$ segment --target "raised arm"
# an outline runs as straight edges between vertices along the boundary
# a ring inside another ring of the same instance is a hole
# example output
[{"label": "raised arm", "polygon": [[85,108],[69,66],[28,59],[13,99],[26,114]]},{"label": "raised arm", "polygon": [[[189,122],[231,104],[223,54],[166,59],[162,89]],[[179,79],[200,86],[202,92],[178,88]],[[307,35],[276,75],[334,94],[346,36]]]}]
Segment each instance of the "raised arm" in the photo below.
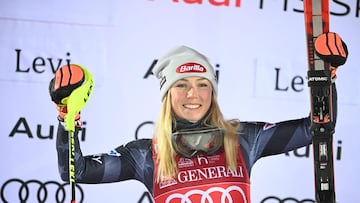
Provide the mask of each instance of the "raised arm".
[{"label": "raised arm", "polygon": [[[78,183],[106,183],[134,179],[143,182],[150,191],[152,187],[152,177],[153,169],[152,152],[151,147],[153,142],[149,139],[137,140],[117,148],[107,153],[85,156],[82,154],[78,138],[78,134],[81,129],[80,113],[77,110],[75,116],[69,112],[72,106],[80,104],[84,105],[88,99],[91,90],[88,81],[90,81],[86,76],[86,70],[81,66],[74,64],[69,64],[60,68],[56,71],[55,76],[50,82],[49,91],[52,100],[56,105],[56,107],[59,112],[58,118],[59,122],[56,146],[58,158],[58,164],[61,177],[64,181],[69,181],[69,166],[75,168],[75,181]],[[69,135],[68,131],[74,131],[74,143],[71,147],[74,151],[69,158],[69,137],[73,137]],[[75,101],[72,100],[74,93],[84,90],[82,96]],[[69,123],[69,114],[74,116]],[[71,178],[73,178],[73,173],[71,173]],[[71,130],[68,128],[71,124]],[[71,159],[71,164],[68,163]]]},{"label": "raised arm", "polygon": [[[116,182],[133,179],[142,182],[151,192],[152,186],[152,182],[153,166],[151,146],[152,142],[151,139],[142,139],[130,142],[126,145],[122,145],[107,153],[103,153],[91,155],[83,156],[78,138],[79,127],[78,129],[77,127],[75,135],[75,168],[76,182],[81,183],[90,183],[88,184],[103,183]],[[68,157],[68,136],[61,121],[58,128],[56,146],[58,158],[58,165],[61,178],[65,181],[68,181],[69,175],[68,166],[69,162]]]}]

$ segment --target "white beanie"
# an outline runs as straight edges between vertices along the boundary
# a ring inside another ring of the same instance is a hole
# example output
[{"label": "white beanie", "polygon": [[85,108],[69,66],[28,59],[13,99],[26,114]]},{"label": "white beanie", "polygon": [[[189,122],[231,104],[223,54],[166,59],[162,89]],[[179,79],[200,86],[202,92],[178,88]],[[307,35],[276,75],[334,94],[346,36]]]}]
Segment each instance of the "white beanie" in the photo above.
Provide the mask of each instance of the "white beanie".
[{"label": "white beanie", "polygon": [[160,79],[160,93],[161,99],[163,99],[170,87],[177,81],[184,78],[193,76],[197,76],[202,77],[208,79],[211,83],[216,96],[217,94],[217,82],[214,70],[206,57],[200,53],[193,49],[186,46],[179,46],[171,50],[160,59],[157,62],[153,70],[153,72],[158,79]]}]

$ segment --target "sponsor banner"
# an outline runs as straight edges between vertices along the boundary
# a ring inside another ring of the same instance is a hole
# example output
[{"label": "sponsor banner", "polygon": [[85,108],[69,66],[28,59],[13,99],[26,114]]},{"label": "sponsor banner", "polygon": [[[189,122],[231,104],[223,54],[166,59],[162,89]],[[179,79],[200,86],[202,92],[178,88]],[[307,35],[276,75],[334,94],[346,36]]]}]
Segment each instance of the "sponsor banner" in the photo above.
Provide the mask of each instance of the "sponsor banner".
[{"label": "sponsor banner", "polygon": [[307,101],[308,99],[307,95],[309,94],[307,86],[307,80],[306,71],[307,69],[305,61],[296,62],[289,59],[284,59],[280,60],[274,57],[275,58],[258,58],[255,63],[255,74],[254,78],[256,78],[255,91],[255,97],[259,98],[276,99],[285,99],[289,101]]},{"label": "sponsor banner", "polygon": [[[1,39],[4,43],[0,49],[0,63],[2,68],[0,70],[0,81],[34,83],[42,82],[47,83],[57,69],[62,66],[68,63],[78,63],[88,68],[96,76],[97,86],[101,86],[103,82],[103,77],[109,66],[109,59],[108,48],[112,49],[112,46],[116,47],[116,43],[110,43],[111,34],[111,30],[103,27],[57,23],[47,23],[35,21],[13,20],[4,19],[0,21],[0,24],[4,29],[1,35]],[[86,32],[86,38],[83,37]]]}]

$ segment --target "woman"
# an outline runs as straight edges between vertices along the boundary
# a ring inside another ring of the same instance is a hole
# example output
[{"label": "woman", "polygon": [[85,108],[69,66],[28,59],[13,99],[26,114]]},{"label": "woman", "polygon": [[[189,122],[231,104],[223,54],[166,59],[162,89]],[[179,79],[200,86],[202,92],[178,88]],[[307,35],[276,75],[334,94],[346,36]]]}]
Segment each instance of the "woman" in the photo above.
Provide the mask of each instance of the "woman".
[{"label": "woman", "polygon": [[[118,147],[110,153],[97,155],[83,156],[76,136],[75,148],[76,182],[81,183],[102,183],[115,182],[133,179],[142,182],[153,196],[155,202],[221,202],[250,202],[250,175],[252,166],[259,158],[289,151],[310,144],[312,136],[309,130],[310,122],[309,117],[281,122],[273,124],[261,122],[241,122],[237,120],[225,120],[217,102],[217,83],[214,71],[207,58],[198,52],[186,46],[180,46],[172,50],[159,60],[154,68],[154,73],[160,80],[160,92],[162,104],[153,139],[140,139]],[[74,89],[82,84],[84,78],[80,66],[73,65],[60,68],[50,84],[50,92],[52,99],[57,105],[60,113],[59,117],[60,123],[57,135],[58,162],[61,176],[64,181],[68,181],[68,138],[63,123],[63,119],[66,113],[66,99]],[[319,55],[326,55],[323,59],[337,66],[344,64],[347,56],[346,45],[333,43],[346,55],[336,54],[325,54],[324,43],[317,43]],[[62,80],[59,72],[66,74],[67,70],[77,74],[73,81],[68,84]],[[334,107],[336,108],[336,88],[333,82]],[[332,71],[335,80],[335,67]],[[321,39],[326,42],[326,37]]]}]

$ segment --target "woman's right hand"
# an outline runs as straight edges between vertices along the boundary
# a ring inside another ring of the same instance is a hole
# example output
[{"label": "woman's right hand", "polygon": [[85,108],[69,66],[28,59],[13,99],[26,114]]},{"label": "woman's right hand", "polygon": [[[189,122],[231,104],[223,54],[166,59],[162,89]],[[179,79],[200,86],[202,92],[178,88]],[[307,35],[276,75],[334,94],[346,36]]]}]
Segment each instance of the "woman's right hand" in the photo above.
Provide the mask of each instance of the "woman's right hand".
[{"label": "woman's right hand", "polygon": [[[49,92],[51,99],[56,105],[56,107],[59,112],[59,120],[63,120],[68,112],[67,107],[68,99],[72,92],[77,88],[84,84],[85,80],[85,76],[84,71],[79,65],[73,64],[68,64],[70,65],[65,65],[61,67],[56,71],[53,79],[51,79],[49,86]],[[77,120],[80,118],[80,114],[78,112],[74,119]]]}]

